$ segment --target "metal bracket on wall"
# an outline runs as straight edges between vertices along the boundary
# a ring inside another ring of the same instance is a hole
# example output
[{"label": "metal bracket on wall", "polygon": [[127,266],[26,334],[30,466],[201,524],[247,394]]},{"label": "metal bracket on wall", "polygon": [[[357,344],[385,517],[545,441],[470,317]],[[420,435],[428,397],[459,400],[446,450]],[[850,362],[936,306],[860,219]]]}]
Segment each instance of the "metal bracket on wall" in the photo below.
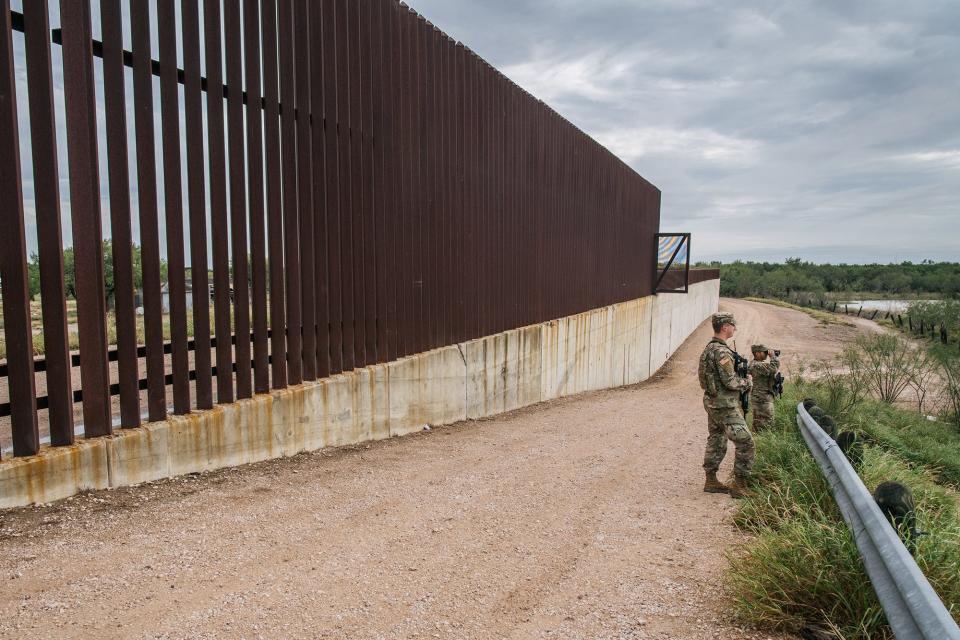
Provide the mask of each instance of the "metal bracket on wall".
[{"label": "metal bracket on wall", "polygon": [[[654,265],[655,279],[654,293],[689,293],[689,266],[691,233],[656,233],[654,238],[655,246],[655,261]],[[682,276],[682,282],[679,281]]]}]

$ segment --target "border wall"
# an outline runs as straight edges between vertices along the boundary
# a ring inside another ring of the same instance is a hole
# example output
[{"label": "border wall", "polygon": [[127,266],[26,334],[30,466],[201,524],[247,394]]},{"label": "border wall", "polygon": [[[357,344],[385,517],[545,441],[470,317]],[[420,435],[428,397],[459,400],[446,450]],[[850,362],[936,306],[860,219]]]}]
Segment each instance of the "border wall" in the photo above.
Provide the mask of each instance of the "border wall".
[{"label": "border wall", "polygon": [[72,446],[78,437],[93,438],[269,392],[652,294],[655,234],[659,226],[660,191],[612,153],[406,5],[393,0],[216,0],[150,3],[135,2],[124,12],[120,1],[24,2],[22,14],[0,0],[0,229],[0,267],[6,360],[0,366],[0,449],[9,432],[14,457],[34,455],[47,437],[54,446]]},{"label": "border wall", "polygon": [[38,455],[0,462],[0,508],[57,500],[84,490],[123,486],[184,474],[249,463],[323,448],[404,435],[426,427],[488,417],[544,401],[588,391],[639,383],[656,372],[705,318],[719,307],[719,279],[692,283],[687,295],[647,296],[441,348],[274,391],[188,415],[176,416],[64,447],[43,447]]}]

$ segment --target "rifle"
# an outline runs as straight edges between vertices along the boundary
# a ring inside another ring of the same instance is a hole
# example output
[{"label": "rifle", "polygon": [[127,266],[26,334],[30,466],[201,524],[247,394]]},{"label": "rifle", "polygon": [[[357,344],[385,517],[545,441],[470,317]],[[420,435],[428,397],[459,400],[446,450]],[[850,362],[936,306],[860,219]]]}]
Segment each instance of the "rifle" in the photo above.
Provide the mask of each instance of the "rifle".
[{"label": "rifle", "polygon": [[[749,365],[748,360],[737,352],[735,340],[732,352],[734,357],[734,368],[737,375],[741,378],[746,379],[749,374]],[[744,390],[740,392],[740,401],[744,417],[749,410],[749,390]]]},{"label": "rifle", "polygon": [[774,381],[772,389],[773,393],[777,395],[782,398],[783,391],[784,377],[781,372],[777,372],[774,378]]},{"label": "rifle", "polygon": [[[775,376],[773,385],[772,390],[774,394],[782,398],[784,380],[784,376],[778,371]],[[776,357],[780,356],[781,352],[780,350],[773,350]]]}]

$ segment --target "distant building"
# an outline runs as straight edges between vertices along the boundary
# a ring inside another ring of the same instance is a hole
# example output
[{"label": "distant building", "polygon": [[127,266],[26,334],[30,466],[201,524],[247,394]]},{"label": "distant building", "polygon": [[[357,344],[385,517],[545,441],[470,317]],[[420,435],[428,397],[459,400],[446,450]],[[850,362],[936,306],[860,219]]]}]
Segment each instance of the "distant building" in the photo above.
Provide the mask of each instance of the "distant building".
[{"label": "distant building", "polygon": [[[161,297],[162,313],[170,313],[170,302],[169,283],[161,283]],[[137,315],[143,315],[144,311],[144,292],[142,288],[139,288],[134,291],[134,305]],[[188,278],[185,283],[186,309],[193,309],[193,304],[192,281]],[[212,285],[208,285],[209,294],[208,299],[212,300],[213,293],[213,289]],[[232,288],[231,291],[230,289],[232,299]]]},{"label": "distant building", "polygon": [[[170,313],[170,302],[169,283],[163,283],[161,287],[162,307],[163,313]],[[193,305],[192,284],[192,280],[187,280],[185,284],[186,298],[186,309],[192,309]]]}]

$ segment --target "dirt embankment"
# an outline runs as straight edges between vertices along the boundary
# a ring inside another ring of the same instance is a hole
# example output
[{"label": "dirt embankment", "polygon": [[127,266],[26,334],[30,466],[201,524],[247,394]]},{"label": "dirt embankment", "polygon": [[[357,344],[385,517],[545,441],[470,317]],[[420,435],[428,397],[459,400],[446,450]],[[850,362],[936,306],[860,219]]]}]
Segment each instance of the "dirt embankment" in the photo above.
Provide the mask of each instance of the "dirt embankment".
[{"label": "dirt embankment", "polygon": [[[696,359],[710,332],[704,324],[656,377],[642,385],[553,401],[490,420],[462,423],[413,436],[73,498],[55,505],[0,512],[0,638],[768,638],[772,635],[742,630],[732,620],[724,584],[727,552],[735,552],[742,537],[728,522],[733,506],[728,496],[702,494],[701,460],[706,433],[696,374]],[[720,307],[738,314],[740,352],[759,339],[783,350],[787,368],[798,357],[829,357],[857,334],[857,327],[821,326],[803,313],[756,303],[724,300]]]}]

